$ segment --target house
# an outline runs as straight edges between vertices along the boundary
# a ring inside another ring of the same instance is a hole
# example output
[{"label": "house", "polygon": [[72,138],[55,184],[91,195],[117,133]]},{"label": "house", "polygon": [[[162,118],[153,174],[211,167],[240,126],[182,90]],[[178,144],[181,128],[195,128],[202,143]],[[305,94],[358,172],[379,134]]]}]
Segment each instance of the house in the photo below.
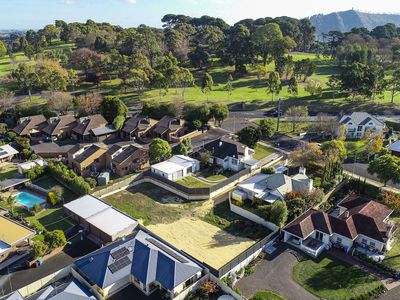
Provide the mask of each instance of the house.
[{"label": "house", "polygon": [[91,130],[93,137],[92,135],[92,140],[95,142],[102,142],[107,140],[112,139],[117,137],[117,132],[118,132],[113,125],[105,125],[107,126],[103,126],[95,128]]},{"label": "house", "polygon": [[184,120],[169,116],[165,116],[157,122],[152,128],[151,132],[151,136],[161,138],[169,142],[175,142],[179,141],[179,137],[185,134],[186,129]]},{"label": "house", "polygon": [[5,162],[10,161],[14,158],[14,156],[18,154],[19,152],[10,145],[8,144],[6,145],[4,145],[0,146],[0,161],[1,163]]},{"label": "house", "polygon": [[42,129],[43,133],[48,137],[67,138],[71,137],[71,134],[74,127],[76,127],[77,123],[76,118],[72,115],[62,115],[64,116],[53,117],[48,119],[48,125]]},{"label": "house", "polygon": [[128,119],[125,123],[121,131],[121,138],[130,140],[134,140],[139,139],[145,136],[153,127],[158,122],[155,120],[150,118],[144,117],[138,115]]},{"label": "house", "polygon": [[172,181],[175,181],[192,173],[198,172],[200,169],[200,161],[183,155],[176,155],[165,161],[155,164],[151,166],[151,172],[158,175],[168,179]]},{"label": "house", "polygon": [[400,157],[400,140],[398,140],[387,147],[390,153],[390,154],[395,156]]},{"label": "house", "polygon": [[313,189],[313,180],[309,178],[306,174],[305,168],[300,168],[299,173],[290,177],[283,173],[267,174],[258,174],[240,183],[237,187],[231,194],[232,199],[239,200],[251,199],[249,200],[259,199],[268,203],[272,203],[278,200],[284,200],[286,194],[296,191],[304,191],[310,193]]},{"label": "house", "polygon": [[42,168],[46,166],[47,166],[47,162],[45,160],[41,159],[36,159],[36,160],[24,162],[17,165],[18,171],[18,173],[22,175],[27,171],[32,168],[36,167],[40,167]]},{"label": "house", "polygon": [[388,220],[393,210],[386,206],[377,202],[371,200],[367,200],[358,196],[351,196],[346,198],[329,214],[325,212],[311,209],[293,221],[283,228],[284,236],[284,241],[294,246],[299,248],[310,255],[316,257],[325,249],[334,246],[348,252],[353,248],[359,249],[370,252],[382,252],[391,248],[390,241],[394,229],[395,223]]},{"label": "house", "polygon": [[134,172],[132,171],[142,170],[150,166],[149,163],[148,150],[138,148],[132,145],[127,145],[123,146],[117,145],[112,145],[106,153],[106,167],[116,174],[120,176],[124,176],[129,173]]},{"label": "house", "polygon": [[[135,230],[133,234],[123,239],[102,248],[86,256],[75,261],[75,269],[87,283],[102,294],[106,299],[124,289],[129,289],[133,286],[143,293],[143,296],[148,295],[157,296],[152,298],[157,299],[161,299],[161,294],[170,299],[174,299],[184,292],[189,290],[201,277],[203,273],[203,268],[192,260],[187,256],[164,242],[154,235],[144,229],[140,228]],[[137,297],[141,298],[139,294]]]},{"label": "house", "polygon": [[64,205],[64,209],[67,215],[71,216],[76,222],[86,229],[89,234],[99,240],[99,243],[109,243],[132,233],[134,229],[138,224],[138,221],[117,210],[105,202],[91,195],[86,195]]},{"label": "house", "polygon": [[[77,121],[77,125],[72,131],[71,137],[75,140],[85,142],[90,142],[96,139],[93,134],[92,130],[97,128],[105,128],[109,124],[101,114],[95,114],[97,115],[92,115],[80,118]],[[98,129],[95,133],[100,134],[102,131]],[[107,136],[107,131],[106,134]]]},{"label": "house", "polygon": [[385,123],[379,120],[375,117],[365,112],[352,112],[354,113],[344,115],[339,122],[340,125],[344,125],[346,128],[346,134],[348,138],[354,138],[358,139],[363,137],[366,131],[371,131],[375,133],[379,134],[383,133],[386,129]]},{"label": "house", "polygon": [[4,216],[0,215],[0,262],[4,261],[8,257],[17,251],[19,247],[25,247],[31,243],[31,239],[36,235],[35,231],[31,230],[31,229],[20,224],[15,221],[8,218]]},{"label": "house", "polygon": [[105,154],[108,150],[95,144],[83,145],[78,144],[71,148],[67,153],[68,165],[71,168],[79,175],[84,176],[89,176],[93,172],[99,172],[106,168],[106,161]]},{"label": "house", "polygon": [[16,134],[20,136],[35,137],[40,137],[42,134],[42,130],[48,125],[47,122],[46,118],[42,114],[40,115],[36,115],[32,116],[22,117],[17,121],[17,125],[13,130]]},{"label": "house", "polygon": [[236,172],[246,167],[253,165],[254,161],[252,157],[255,151],[247,146],[228,137],[222,137],[203,145],[203,147],[199,150],[200,152],[206,150],[210,152],[212,156],[212,160],[211,163],[224,169],[225,170],[230,170]]}]

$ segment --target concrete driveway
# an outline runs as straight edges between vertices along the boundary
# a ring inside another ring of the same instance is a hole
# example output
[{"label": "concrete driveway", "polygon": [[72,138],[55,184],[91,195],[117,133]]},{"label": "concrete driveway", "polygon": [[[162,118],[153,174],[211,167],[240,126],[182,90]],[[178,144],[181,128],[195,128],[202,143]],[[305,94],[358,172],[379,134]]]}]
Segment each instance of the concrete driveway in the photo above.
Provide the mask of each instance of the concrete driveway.
[{"label": "concrete driveway", "polygon": [[289,249],[286,245],[280,243],[274,253],[263,260],[257,265],[256,270],[253,274],[240,280],[235,286],[239,288],[245,297],[248,298],[256,292],[260,290],[272,290],[278,292],[290,300],[318,300],[318,298],[311,294],[303,288],[292,279],[292,272],[294,265],[296,265],[298,261],[297,257],[299,254],[293,250]]}]

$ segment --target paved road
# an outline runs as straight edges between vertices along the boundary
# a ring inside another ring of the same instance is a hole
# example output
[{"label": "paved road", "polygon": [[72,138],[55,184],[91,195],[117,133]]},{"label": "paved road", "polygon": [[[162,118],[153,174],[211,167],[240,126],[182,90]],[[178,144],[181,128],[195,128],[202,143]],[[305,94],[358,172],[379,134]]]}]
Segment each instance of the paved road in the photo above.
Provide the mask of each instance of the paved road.
[{"label": "paved road", "polygon": [[239,288],[247,299],[256,292],[256,291],[270,289],[278,292],[290,300],[317,300],[318,298],[311,294],[303,288],[292,279],[292,272],[294,265],[296,265],[298,261],[297,257],[293,254],[293,250],[291,250],[285,245],[281,243],[273,254],[266,259],[263,260],[258,264],[254,273],[240,280],[235,286]]},{"label": "paved road", "polygon": [[229,117],[224,121],[222,123],[221,127],[226,130],[231,131],[229,132],[235,133],[243,128],[247,126],[252,126],[256,127],[257,125],[250,121],[253,119],[259,118],[263,118],[264,116],[264,112],[262,111],[242,111],[240,112],[231,112],[229,113]]},{"label": "paved road", "polygon": [[400,286],[399,286],[387,292],[378,299],[380,300],[399,300],[400,298]]}]

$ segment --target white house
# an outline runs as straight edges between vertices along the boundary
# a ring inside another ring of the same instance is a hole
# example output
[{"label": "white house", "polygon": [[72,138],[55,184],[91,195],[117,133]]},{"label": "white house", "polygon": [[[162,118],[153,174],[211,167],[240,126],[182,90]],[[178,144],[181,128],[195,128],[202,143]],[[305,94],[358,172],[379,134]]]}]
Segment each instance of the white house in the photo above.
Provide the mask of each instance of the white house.
[{"label": "white house", "polygon": [[248,199],[252,200],[255,198],[271,203],[275,202],[277,200],[284,200],[285,195],[294,191],[302,191],[311,192],[313,188],[313,180],[306,175],[305,168],[300,168],[299,173],[291,177],[282,173],[268,174],[258,174],[240,183],[231,195],[232,199],[237,200],[243,200]]},{"label": "white house", "polygon": [[222,137],[204,145],[200,151],[203,150],[211,151],[212,159],[211,163],[221,167],[225,170],[229,170],[237,172],[244,168],[248,166],[252,166],[256,161],[252,157],[255,151],[247,146],[230,138],[226,137]]},{"label": "white house", "polygon": [[200,169],[200,161],[183,155],[176,155],[165,161],[155,164],[151,166],[151,172],[166,178],[172,181],[175,181],[192,173],[198,172]]},{"label": "white house", "polygon": [[76,271],[87,281],[87,285],[92,286],[106,298],[132,285],[138,288],[145,295],[149,295],[160,291],[164,294],[169,296],[168,299],[173,299],[177,297],[184,291],[193,286],[202,276],[203,268],[188,257],[160,240],[154,235],[141,229],[135,231],[132,235],[102,248],[82,258],[78,259],[75,263]]},{"label": "white house", "polygon": [[15,155],[19,153],[18,151],[8,144],[6,145],[4,145],[0,146],[0,162],[10,161]]},{"label": "white house", "polygon": [[311,256],[316,257],[325,249],[334,246],[341,248],[348,253],[353,247],[361,251],[368,253],[381,252],[391,247],[390,243],[395,224],[388,219],[393,210],[386,206],[374,201],[369,201],[359,197],[348,197],[342,201],[334,211],[329,214],[325,212],[311,209],[293,221],[283,228],[284,236],[284,241],[302,250]]},{"label": "white house", "polygon": [[348,138],[356,138],[358,139],[363,137],[366,131],[371,131],[375,133],[379,134],[384,132],[386,128],[385,123],[379,120],[375,117],[365,112],[352,112],[354,113],[344,115],[340,120],[338,124],[346,126],[346,134]]},{"label": "white house", "polygon": [[20,174],[24,174],[24,172],[34,167],[43,167],[47,166],[47,162],[45,160],[41,159],[37,159],[35,160],[26,162],[18,164],[18,173]]}]

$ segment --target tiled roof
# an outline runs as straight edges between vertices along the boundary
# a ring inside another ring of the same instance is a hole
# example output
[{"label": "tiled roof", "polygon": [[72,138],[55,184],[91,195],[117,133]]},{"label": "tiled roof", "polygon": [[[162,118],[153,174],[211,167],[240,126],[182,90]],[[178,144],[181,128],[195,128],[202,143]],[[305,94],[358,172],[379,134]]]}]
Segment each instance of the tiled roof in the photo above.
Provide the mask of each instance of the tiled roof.
[{"label": "tiled roof", "polygon": [[92,145],[79,155],[76,159],[77,162],[80,163],[84,162],[84,161],[95,153],[100,150],[102,150],[104,149],[100,147],[94,144]]},{"label": "tiled roof", "polygon": [[137,129],[138,128],[139,130],[143,130],[150,127],[154,125],[157,121],[141,116],[134,116],[126,121],[122,129],[122,131],[129,133],[130,133]]},{"label": "tiled roof", "polygon": [[218,139],[208,143],[203,146],[203,148],[211,152],[214,157],[217,157],[223,159],[228,156],[238,158],[240,154],[241,155],[244,155],[246,147],[247,146],[243,144],[226,137],[222,137]]},{"label": "tiled roof", "polygon": [[13,130],[16,134],[21,135],[25,135],[29,134],[30,130],[35,129],[39,131],[41,131],[47,124],[46,118],[41,114],[42,115],[38,115],[20,118],[18,124]]},{"label": "tiled roof", "polygon": [[66,127],[71,127],[76,126],[76,118],[72,115],[63,115],[65,116],[61,116],[49,119],[48,124],[44,129],[43,127],[43,132],[44,132],[50,135],[58,135],[60,134],[62,129]]},{"label": "tiled roof", "polygon": [[175,117],[169,116],[164,116],[163,118],[158,121],[154,128],[154,132],[161,134],[165,133],[167,130],[171,130],[173,131],[182,127],[182,123],[180,119]]},{"label": "tiled roof", "polygon": [[80,118],[78,121],[78,125],[72,130],[75,132],[82,135],[87,135],[92,129],[104,126],[108,123],[102,115],[98,114],[94,115],[91,115],[86,117]]}]

